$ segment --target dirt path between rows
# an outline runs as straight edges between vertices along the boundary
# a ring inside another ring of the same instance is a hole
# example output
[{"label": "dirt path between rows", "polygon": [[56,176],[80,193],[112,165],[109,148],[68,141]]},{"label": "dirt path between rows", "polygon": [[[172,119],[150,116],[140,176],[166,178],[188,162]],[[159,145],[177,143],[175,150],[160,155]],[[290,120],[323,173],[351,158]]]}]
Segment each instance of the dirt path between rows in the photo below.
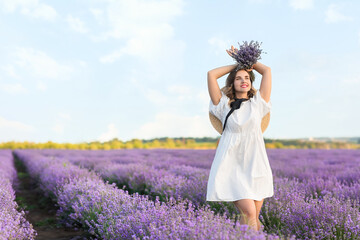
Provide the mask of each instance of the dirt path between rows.
[{"label": "dirt path between rows", "polygon": [[37,233],[37,237],[34,239],[43,240],[82,240],[89,239],[87,234],[83,230],[66,228],[57,223],[56,214],[56,208],[53,202],[49,199],[44,197],[41,191],[37,186],[33,179],[27,174],[25,166],[14,156],[15,165],[18,173],[19,183],[14,186],[16,193],[16,201],[20,207],[27,211],[26,218],[33,226]]}]

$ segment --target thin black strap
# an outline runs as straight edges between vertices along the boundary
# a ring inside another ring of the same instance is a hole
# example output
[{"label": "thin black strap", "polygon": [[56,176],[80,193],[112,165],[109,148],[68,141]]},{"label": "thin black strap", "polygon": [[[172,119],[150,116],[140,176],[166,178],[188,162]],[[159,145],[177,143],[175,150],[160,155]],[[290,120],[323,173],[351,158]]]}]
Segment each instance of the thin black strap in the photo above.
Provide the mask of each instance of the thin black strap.
[{"label": "thin black strap", "polygon": [[246,101],[250,99],[243,98],[239,99],[235,98],[235,102],[234,100],[231,104],[230,103],[231,109],[227,115],[225,121],[223,128],[223,132],[224,132],[226,125],[228,117],[237,109],[239,109],[241,107],[241,103],[244,101]]},{"label": "thin black strap", "polygon": [[227,115],[225,121],[223,128],[223,132],[224,131],[227,121],[228,118],[232,113],[235,109],[232,108]]}]

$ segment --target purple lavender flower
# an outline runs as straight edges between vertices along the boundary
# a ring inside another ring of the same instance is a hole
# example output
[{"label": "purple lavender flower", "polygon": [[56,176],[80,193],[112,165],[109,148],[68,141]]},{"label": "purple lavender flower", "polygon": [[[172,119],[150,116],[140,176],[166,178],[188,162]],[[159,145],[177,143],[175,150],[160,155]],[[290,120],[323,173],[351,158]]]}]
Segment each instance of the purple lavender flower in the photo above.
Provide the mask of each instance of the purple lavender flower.
[{"label": "purple lavender flower", "polygon": [[18,181],[16,172],[13,161],[13,157],[10,150],[0,150],[0,239],[35,239],[36,233],[32,226],[25,218],[25,213],[22,209],[18,211],[18,206],[15,200],[15,192],[12,185]]},{"label": "purple lavender flower", "polygon": [[263,50],[261,49],[260,48],[261,43],[255,42],[253,40],[249,43],[245,40],[242,45],[239,42],[239,50],[235,48],[229,51],[228,52],[233,59],[239,64],[237,68],[237,70],[242,69],[251,69],[254,64],[260,59],[261,59],[261,54]]},{"label": "purple lavender flower", "polygon": [[[57,188],[57,201],[62,210],[59,213],[64,219],[82,224],[96,237],[104,239],[118,238],[129,239],[162,239],[170,236],[174,239],[208,238],[233,239],[238,233],[221,236],[222,232],[221,227],[230,232],[226,222],[235,227],[232,214],[237,213],[233,205],[226,202],[205,202],[206,183],[210,167],[216,150],[183,150],[161,149],[154,150],[140,149],[128,150],[92,151],[64,150],[46,150],[30,152],[33,156],[24,157],[24,161],[31,162],[29,170],[44,177],[37,178],[44,183],[43,188],[50,192]],[[274,176],[274,196],[265,200],[259,217],[266,233],[276,233],[287,237],[294,235],[300,239],[356,239],[360,234],[360,174],[360,152],[352,150],[289,149],[267,149],[270,163]],[[205,226],[212,226],[210,222],[215,221],[213,215],[221,217],[221,224],[212,227],[214,236],[205,235],[212,230]],[[97,172],[97,177],[87,178],[87,172],[83,167]],[[191,203],[191,211],[187,213],[181,207],[184,202]],[[130,190],[137,193],[130,195],[121,189],[123,183]],[[103,182],[99,177],[117,183],[118,187]],[[252,239],[266,239],[259,235],[255,235]],[[56,184],[51,176],[60,179]],[[158,198],[150,202],[150,196]],[[245,235],[241,239],[251,239]],[[210,213],[203,209],[211,209]],[[196,226],[203,226],[199,230]],[[245,226],[240,226],[240,230]]]},{"label": "purple lavender flower", "polygon": [[206,206],[197,209],[193,208],[193,204],[188,200],[177,201],[171,197],[168,202],[152,201],[147,197],[137,193],[130,195],[125,191],[103,181],[98,175],[76,166],[60,156],[60,152],[56,152],[54,156],[45,156],[44,151],[28,150],[16,150],[15,153],[26,165],[30,175],[38,180],[42,189],[46,192],[52,193],[57,204],[60,208],[57,214],[62,219],[70,224],[77,224],[88,230],[88,232],[98,239],[201,239],[279,239],[279,237],[261,232],[256,232],[250,229],[240,226],[239,222],[235,222],[223,216],[217,215]]}]

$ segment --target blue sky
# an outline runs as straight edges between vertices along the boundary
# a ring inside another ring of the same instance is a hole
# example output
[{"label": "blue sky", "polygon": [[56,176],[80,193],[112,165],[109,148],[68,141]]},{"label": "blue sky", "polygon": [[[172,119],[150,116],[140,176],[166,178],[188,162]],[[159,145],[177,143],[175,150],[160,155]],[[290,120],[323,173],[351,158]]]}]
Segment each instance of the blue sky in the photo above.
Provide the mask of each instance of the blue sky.
[{"label": "blue sky", "polygon": [[[235,63],[224,50],[233,45],[252,40],[262,42],[262,49],[266,52],[259,61],[272,68],[272,107],[270,124],[264,134],[264,138],[343,137],[360,136],[360,99],[360,27],[358,14],[360,7],[359,1],[265,0],[228,1],[142,0],[47,1],[33,0],[0,0],[0,141],[29,141],[44,142],[49,140],[59,142],[106,141],[116,137],[125,141],[135,138],[146,139],[157,137],[215,137],[219,135],[211,126],[208,115],[209,99],[206,75],[208,70]],[[257,72],[254,86],[258,89],[262,78]],[[217,81],[221,87],[225,85],[225,76]]]}]

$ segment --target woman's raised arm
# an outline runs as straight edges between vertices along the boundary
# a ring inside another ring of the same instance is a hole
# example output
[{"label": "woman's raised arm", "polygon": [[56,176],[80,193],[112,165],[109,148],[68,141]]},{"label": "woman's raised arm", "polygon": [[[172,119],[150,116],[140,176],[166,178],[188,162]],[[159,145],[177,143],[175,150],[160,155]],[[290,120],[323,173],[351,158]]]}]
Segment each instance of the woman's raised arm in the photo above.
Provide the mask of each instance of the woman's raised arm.
[{"label": "woman's raised arm", "polygon": [[223,76],[228,73],[234,69],[235,69],[238,64],[232,64],[234,65],[229,65],[221,67],[216,68],[209,71],[208,71],[207,75],[208,87],[209,94],[212,101],[214,105],[217,105],[220,101],[222,95],[218,84],[217,79]]},{"label": "woman's raised arm", "polygon": [[271,93],[272,81],[271,68],[257,61],[253,66],[253,70],[254,69],[262,75],[262,78],[259,91],[263,99],[267,102],[269,102]]}]

